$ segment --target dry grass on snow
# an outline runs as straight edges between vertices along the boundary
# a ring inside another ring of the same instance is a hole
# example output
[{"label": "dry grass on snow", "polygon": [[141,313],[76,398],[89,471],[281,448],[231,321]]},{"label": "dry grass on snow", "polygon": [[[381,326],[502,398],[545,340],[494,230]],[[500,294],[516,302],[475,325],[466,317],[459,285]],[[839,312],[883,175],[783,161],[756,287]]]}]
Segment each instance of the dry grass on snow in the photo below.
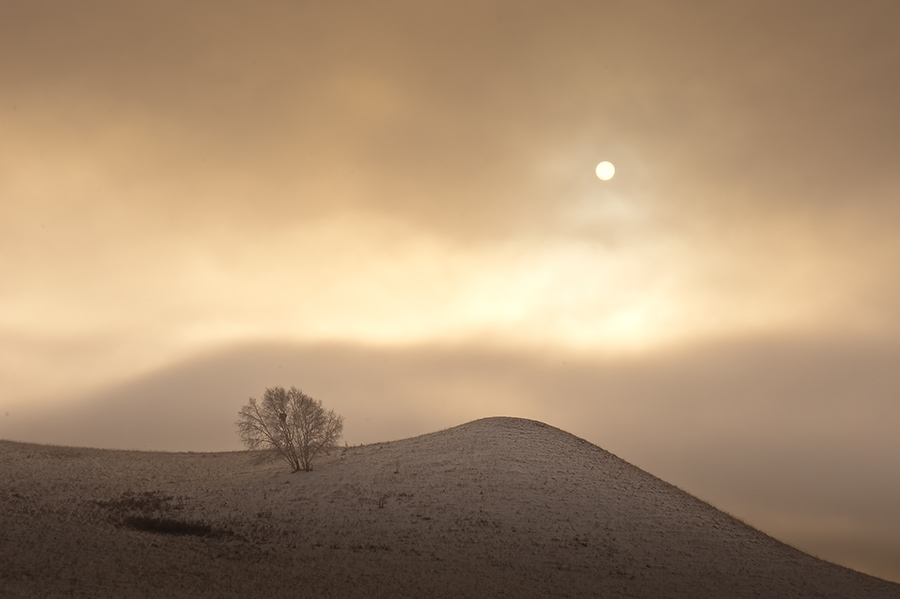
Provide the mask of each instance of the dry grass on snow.
[{"label": "dry grass on snow", "polygon": [[313,472],[290,474],[281,462],[258,466],[248,453],[159,453],[70,448],[0,441],[0,596],[11,598],[58,597],[372,597],[620,597],[657,598],[821,597],[900,598],[900,586],[830,564],[790,548],[585,441],[536,421],[493,417],[413,439],[338,450],[319,463]]}]

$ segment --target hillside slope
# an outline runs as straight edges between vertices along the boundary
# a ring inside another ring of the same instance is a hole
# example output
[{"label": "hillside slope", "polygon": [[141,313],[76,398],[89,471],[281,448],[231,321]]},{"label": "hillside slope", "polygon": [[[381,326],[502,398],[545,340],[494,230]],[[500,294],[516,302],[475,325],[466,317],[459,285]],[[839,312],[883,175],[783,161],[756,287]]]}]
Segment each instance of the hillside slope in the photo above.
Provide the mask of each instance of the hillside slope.
[{"label": "hillside slope", "polygon": [[417,438],[338,450],[313,472],[289,474],[281,464],[255,465],[247,453],[159,453],[67,448],[0,441],[0,595],[7,597],[517,597],[655,597],[831,597],[900,598],[900,586],[815,559],[782,544],[582,439],[538,422],[512,418],[489,418]]}]

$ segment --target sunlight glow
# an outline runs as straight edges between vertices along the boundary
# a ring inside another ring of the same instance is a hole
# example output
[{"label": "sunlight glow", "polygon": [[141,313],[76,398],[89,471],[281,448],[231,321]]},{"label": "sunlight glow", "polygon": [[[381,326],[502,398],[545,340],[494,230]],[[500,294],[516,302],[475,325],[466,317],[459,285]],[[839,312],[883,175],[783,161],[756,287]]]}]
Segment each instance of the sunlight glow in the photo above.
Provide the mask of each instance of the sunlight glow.
[{"label": "sunlight glow", "polygon": [[614,177],[615,173],[615,168],[612,163],[607,161],[603,161],[598,164],[595,170],[597,176],[600,180],[605,181],[609,181]]},{"label": "sunlight glow", "polygon": [[[732,254],[709,254],[700,246],[662,235],[634,214],[626,218],[603,213],[595,217],[630,231],[628,245],[602,244],[574,229],[539,240],[525,238],[473,248],[427,234],[393,220],[354,215],[318,221],[249,238],[236,247],[228,231],[196,241],[186,237],[152,254],[154,261],[135,271],[130,260],[103,260],[90,245],[72,258],[71,269],[79,273],[78,284],[61,292],[50,279],[27,279],[8,296],[7,310],[0,314],[0,355],[8,358],[0,373],[16,396],[25,399],[76,391],[111,377],[124,378],[212,348],[251,342],[338,342],[379,345],[479,343],[505,347],[631,355],[719,336],[820,326],[842,310],[842,297],[835,288],[833,297],[819,293],[815,306],[803,300],[807,287],[818,288],[814,254],[786,250],[782,276],[774,276],[764,255],[755,264],[743,259],[740,281],[730,276],[735,270]],[[101,303],[96,292],[112,276],[121,284],[105,291]],[[127,254],[135,259],[143,253],[139,241]],[[166,293],[146,295],[147,288],[166,289]]]}]

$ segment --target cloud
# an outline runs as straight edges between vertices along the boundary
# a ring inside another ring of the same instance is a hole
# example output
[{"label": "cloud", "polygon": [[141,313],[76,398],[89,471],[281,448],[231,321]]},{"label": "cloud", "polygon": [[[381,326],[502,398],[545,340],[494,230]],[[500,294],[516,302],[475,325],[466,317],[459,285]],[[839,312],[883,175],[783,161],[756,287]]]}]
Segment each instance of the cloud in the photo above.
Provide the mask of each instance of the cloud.
[{"label": "cloud", "polygon": [[274,224],[347,207],[391,214],[441,234],[491,236],[543,220],[555,210],[569,181],[540,179],[535,169],[549,148],[586,167],[609,154],[642,160],[665,191],[665,199],[691,211],[735,205],[779,213],[794,202],[844,203],[878,185],[897,184],[887,157],[898,151],[892,136],[881,133],[896,128],[896,88],[887,76],[898,52],[889,41],[892,7],[808,12],[779,6],[779,22],[772,22],[770,6],[720,8],[702,13],[658,5],[653,11],[615,5],[515,6],[503,2],[427,7],[401,2],[386,6],[240,5],[165,5],[126,8],[100,3],[80,4],[78,12],[40,12],[36,6],[13,5],[4,34],[4,124],[14,135],[6,142],[40,155],[53,148],[54,180],[61,165],[82,162],[81,172],[98,170],[113,194],[108,203],[136,202],[146,210],[193,212],[191,222],[208,218]]},{"label": "cloud", "polygon": [[[85,219],[76,225],[48,220],[6,258],[5,305],[0,325],[5,332],[0,348],[8,357],[4,373],[6,400],[53,402],[115,379],[121,380],[220,345],[254,341],[313,342],[332,341],[392,346],[422,343],[479,343],[489,347],[544,347],[606,354],[643,353],[737,335],[818,331],[840,333],[894,330],[896,320],[881,268],[863,269],[854,260],[824,260],[836,252],[797,235],[772,236],[762,248],[751,232],[733,231],[730,246],[718,247],[713,239],[695,236],[690,241],[654,234],[654,225],[640,220],[622,225],[633,230],[629,243],[600,243],[577,234],[468,245],[417,230],[400,221],[348,215],[340,219],[322,219],[292,228],[238,232],[208,228],[201,236],[173,231],[166,239],[124,231]],[[67,231],[81,241],[74,252]],[[619,217],[601,215],[600,227]]]}]

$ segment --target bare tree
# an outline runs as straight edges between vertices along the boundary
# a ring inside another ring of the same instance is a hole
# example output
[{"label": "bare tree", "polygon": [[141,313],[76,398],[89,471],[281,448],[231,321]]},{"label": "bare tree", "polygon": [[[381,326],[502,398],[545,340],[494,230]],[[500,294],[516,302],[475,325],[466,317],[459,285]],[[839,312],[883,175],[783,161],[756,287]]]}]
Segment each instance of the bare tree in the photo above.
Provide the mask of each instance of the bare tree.
[{"label": "bare tree", "polygon": [[263,450],[265,455],[284,458],[295,472],[301,470],[312,471],[312,462],[318,453],[335,447],[343,432],[343,417],[324,409],[321,403],[294,387],[287,390],[281,387],[267,388],[260,402],[251,397],[248,404],[241,408],[236,425],[244,445],[250,450]]}]

